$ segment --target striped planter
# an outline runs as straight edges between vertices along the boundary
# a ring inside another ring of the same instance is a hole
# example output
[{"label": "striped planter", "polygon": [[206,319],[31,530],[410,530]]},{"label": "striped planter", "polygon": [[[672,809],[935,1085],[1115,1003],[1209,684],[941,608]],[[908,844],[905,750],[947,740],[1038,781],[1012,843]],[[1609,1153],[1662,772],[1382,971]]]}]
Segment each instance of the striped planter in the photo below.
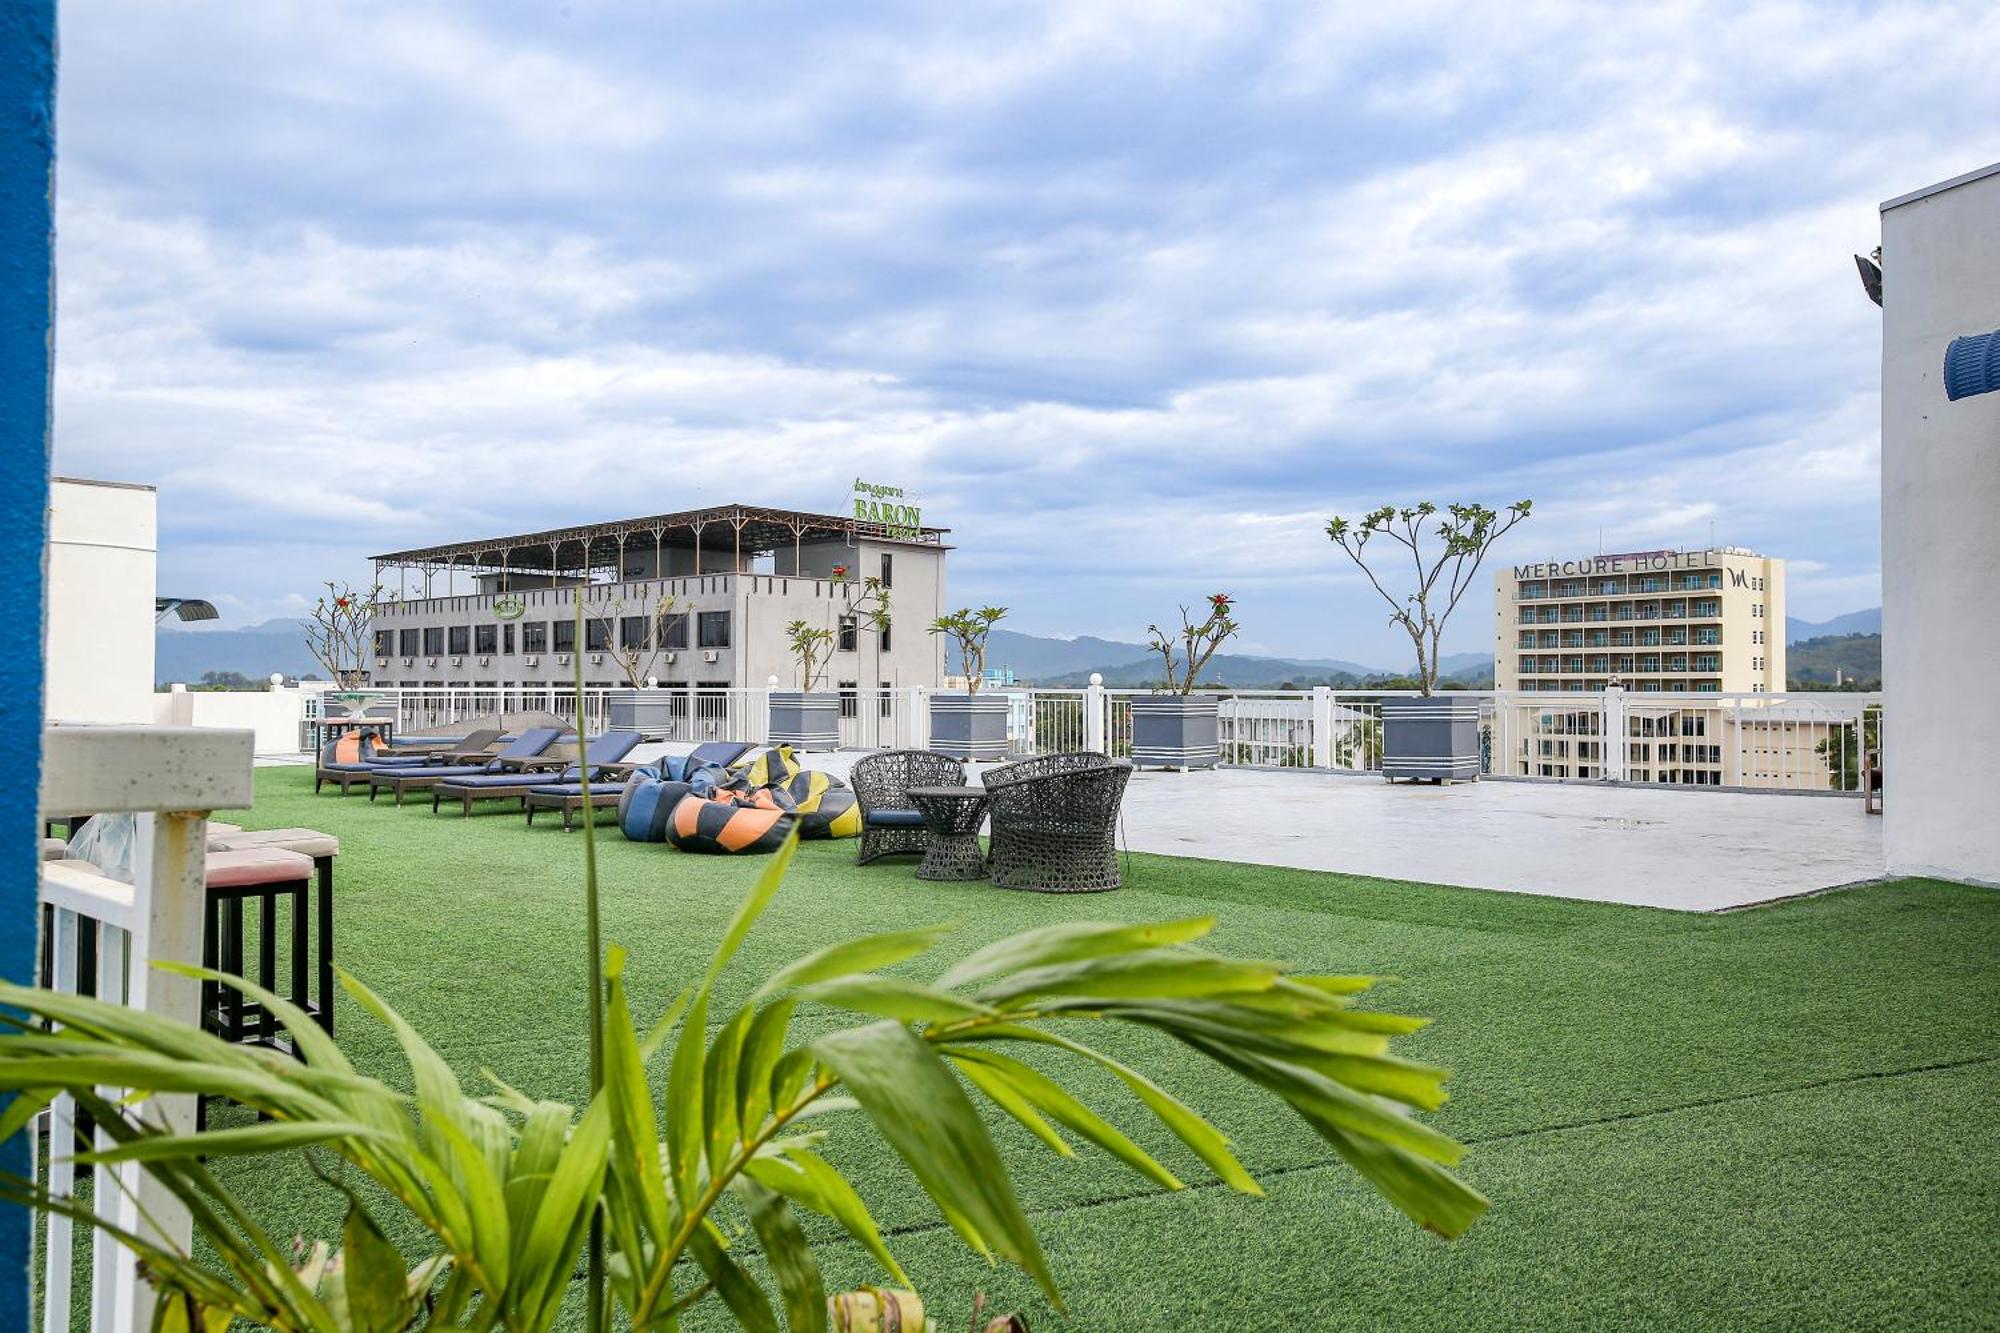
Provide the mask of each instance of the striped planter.
[{"label": "striped planter", "polygon": [[839,695],[829,692],[773,691],[770,696],[769,715],[769,742],[774,745],[788,744],[800,752],[826,752],[839,748]]},{"label": "striped planter", "polygon": [[650,738],[666,736],[671,727],[675,691],[633,688],[610,691],[607,696],[608,724],[611,729],[636,731]]},{"label": "striped planter", "polygon": [[1132,759],[1135,767],[1214,768],[1220,760],[1218,707],[1219,697],[1212,693],[1186,695],[1164,694],[1133,696],[1131,703],[1132,727]]},{"label": "striped planter", "polygon": [[930,749],[938,753],[966,760],[998,760],[1007,756],[1007,729],[1010,700],[1005,694],[936,693],[930,696]]},{"label": "striped planter", "polygon": [[1480,741],[1480,699],[1446,694],[1427,698],[1393,697],[1382,700],[1383,772],[1386,779],[1439,780],[1477,780],[1481,770]]}]

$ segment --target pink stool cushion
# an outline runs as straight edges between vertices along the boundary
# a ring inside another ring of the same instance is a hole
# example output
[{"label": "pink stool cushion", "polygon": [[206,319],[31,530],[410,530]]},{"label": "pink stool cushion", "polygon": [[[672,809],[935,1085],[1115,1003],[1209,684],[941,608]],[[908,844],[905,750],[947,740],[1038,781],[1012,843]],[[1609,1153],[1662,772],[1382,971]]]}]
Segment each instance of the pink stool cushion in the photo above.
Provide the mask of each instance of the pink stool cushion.
[{"label": "pink stool cushion", "polygon": [[66,859],[68,851],[68,844],[66,840],[59,838],[42,838],[41,843],[41,859],[46,861]]},{"label": "pink stool cushion", "polygon": [[277,848],[249,848],[245,849],[207,852],[206,861],[206,883],[212,888],[291,883],[310,879],[315,871],[311,859],[297,853]]},{"label": "pink stool cushion", "polygon": [[241,826],[230,823],[211,820],[207,824],[207,832],[212,837],[243,833]]},{"label": "pink stool cushion", "polygon": [[338,855],[339,843],[335,836],[307,828],[287,828],[274,830],[238,832],[210,838],[209,846],[210,851],[261,848],[276,848],[297,853],[312,858]]}]

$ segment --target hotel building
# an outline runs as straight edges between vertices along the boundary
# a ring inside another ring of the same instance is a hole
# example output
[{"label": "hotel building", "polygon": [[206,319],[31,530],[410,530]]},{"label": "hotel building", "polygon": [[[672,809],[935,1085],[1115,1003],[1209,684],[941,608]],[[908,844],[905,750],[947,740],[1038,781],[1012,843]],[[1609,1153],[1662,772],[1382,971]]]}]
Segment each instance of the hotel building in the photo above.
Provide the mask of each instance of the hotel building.
[{"label": "hotel building", "polygon": [[1695,550],[1636,552],[1501,568],[1495,572],[1495,686],[1500,690],[1585,692],[1601,690],[1614,681],[1632,692],[1759,693],[1786,689],[1785,562],[1734,547]]},{"label": "hotel building", "polygon": [[[375,580],[390,598],[372,622],[371,684],[407,687],[477,686],[538,692],[571,682],[580,652],[588,686],[628,686],[622,657],[635,661],[664,688],[760,688],[774,675],[782,688],[798,688],[798,669],[787,643],[786,626],[797,619],[835,633],[831,662],[817,688],[848,691],[939,685],[943,675],[943,646],[924,628],[945,611],[946,530],[744,505],[727,506],[415,548],[374,556]],[[879,629],[870,619],[863,583],[878,578],[889,599],[889,622]],[[584,597],[585,623],[579,643],[574,599]]]}]

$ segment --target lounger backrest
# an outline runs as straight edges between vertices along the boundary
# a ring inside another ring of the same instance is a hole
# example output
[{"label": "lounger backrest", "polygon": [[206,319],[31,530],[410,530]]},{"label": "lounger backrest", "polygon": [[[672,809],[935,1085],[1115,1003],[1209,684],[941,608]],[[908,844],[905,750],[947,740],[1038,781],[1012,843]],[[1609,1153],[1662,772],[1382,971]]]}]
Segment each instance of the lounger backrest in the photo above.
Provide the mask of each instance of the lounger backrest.
[{"label": "lounger backrest", "polygon": [[524,759],[537,757],[549,748],[563,733],[561,728],[544,727],[527,729],[513,742],[500,752],[496,759]]},{"label": "lounger backrest", "polygon": [[499,728],[475,730],[450,747],[452,753],[464,755],[476,754],[490,749],[503,733]]},{"label": "lounger backrest", "polygon": [[752,748],[750,743],[735,741],[712,741],[697,745],[689,755],[690,769],[703,764],[712,764],[726,768]]},{"label": "lounger backrest", "polygon": [[572,765],[562,774],[561,781],[572,782],[579,780],[583,769],[616,763],[640,743],[642,738],[639,733],[628,731],[609,731],[589,740],[578,763]]}]

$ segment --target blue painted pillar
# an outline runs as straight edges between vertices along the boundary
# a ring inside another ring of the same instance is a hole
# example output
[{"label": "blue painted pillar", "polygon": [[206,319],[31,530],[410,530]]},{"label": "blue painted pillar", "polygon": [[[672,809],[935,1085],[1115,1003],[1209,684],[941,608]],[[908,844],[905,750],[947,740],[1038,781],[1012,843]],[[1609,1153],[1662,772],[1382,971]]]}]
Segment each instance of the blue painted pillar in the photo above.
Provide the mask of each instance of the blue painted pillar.
[{"label": "blue painted pillar", "polygon": [[[33,980],[38,930],[36,903],[39,829],[35,796],[39,781],[43,659],[44,557],[47,515],[53,316],[53,221],[56,24],[54,0],[7,0],[0,4],[0,586],[8,589],[6,611],[0,614],[0,752],[26,756],[28,771],[0,797],[0,976],[23,982]],[[0,1205],[0,1333],[13,1333],[28,1327],[29,1218],[20,1207]],[[0,1169],[23,1175],[29,1165],[26,1141],[18,1136],[0,1149]]]}]

